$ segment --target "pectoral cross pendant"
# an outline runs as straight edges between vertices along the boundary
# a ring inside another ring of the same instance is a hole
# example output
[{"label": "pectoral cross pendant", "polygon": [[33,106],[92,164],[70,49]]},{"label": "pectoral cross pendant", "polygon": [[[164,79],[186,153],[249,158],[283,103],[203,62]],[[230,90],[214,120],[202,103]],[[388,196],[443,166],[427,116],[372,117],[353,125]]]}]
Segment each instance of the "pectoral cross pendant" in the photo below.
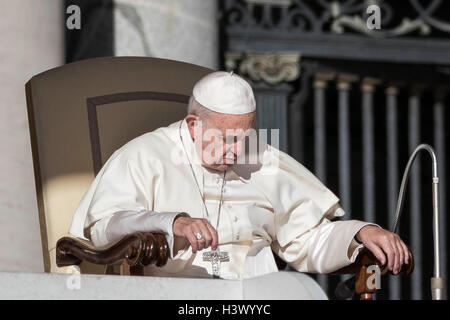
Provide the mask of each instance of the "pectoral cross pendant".
[{"label": "pectoral cross pendant", "polygon": [[204,252],[203,255],[203,261],[211,261],[212,266],[213,276],[215,278],[219,278],[220,276],[220,263],[223,262],[229,262],[230,260],[228,253],[229,252],[222,252],[217,249],[212,251]]}]

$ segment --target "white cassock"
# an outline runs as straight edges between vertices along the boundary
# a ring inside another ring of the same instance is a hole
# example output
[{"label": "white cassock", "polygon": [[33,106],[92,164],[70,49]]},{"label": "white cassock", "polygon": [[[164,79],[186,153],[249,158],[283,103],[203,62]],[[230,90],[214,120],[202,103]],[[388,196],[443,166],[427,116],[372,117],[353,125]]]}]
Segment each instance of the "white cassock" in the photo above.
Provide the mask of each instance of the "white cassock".
[{"label": "white cassock", "polygon": [[[344,214],[338,203],[338,198],[304,167],[288,155],[269,146],[265,152],[262,166],[236,165],[227,170],[223,192],[223,200],[218,228],[219,250],[229,252],[230,262],[221,262],[220,275],[226,279],[242,279],[278,271],[272,251],[298,271],[324,273],[332,272],[353,262],[362,247],[353,238],[361,228],[369,223],[354,220],[330,222],[330,219]],[[202,197],[197,187],[190,167],[185,160],[189,156],[214,227],[216,226],[223,174],[205,169],[193,157],[198,157],[185,120],[143,135],[129,142],[113,154],[99,173],[83,198],[74,216],[70,231],[75,236],[91,239],[94,245],[101,247],[111,245],[127,234],[139,231],[160,232],[165,234],[169,244],[171,257],[164,267],[149,266],[145,270],[145,275],[193,277],[212,277],[211,262],[203,261],[202,252],[211,248],[205,249],[194,254],[188,241],[183,238],[173,236],[172,228],[173,220],[179,213],[184,212],[195,218],[206,218]],[[183,140],[188,156],[183,148]]]}]

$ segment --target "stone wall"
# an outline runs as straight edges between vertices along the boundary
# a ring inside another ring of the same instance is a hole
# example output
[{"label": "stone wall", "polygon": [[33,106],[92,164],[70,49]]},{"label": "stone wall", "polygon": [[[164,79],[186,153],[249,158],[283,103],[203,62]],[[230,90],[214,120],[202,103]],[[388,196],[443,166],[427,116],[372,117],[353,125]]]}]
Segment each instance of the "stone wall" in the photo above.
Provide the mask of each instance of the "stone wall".
[{"label": "stone wall", "polygon": [[135,0],[116,0],[114,12],[115,34],[115,56],[147,56],[178,60],[196,64],[207,67],[218,68],[218,26],[217,21],[218,17],[216,0],[175,0],[157,1]]},{"label": "stone wall", "polygon": [[0,270],[33,271],[43,271],[42,255],[31,152],[24,85],[33,75],[62,64],[64,59],[63,32],[65,25],[62,4],[59,0],[24,0],[18,1],[0,0],[0,151]]}]

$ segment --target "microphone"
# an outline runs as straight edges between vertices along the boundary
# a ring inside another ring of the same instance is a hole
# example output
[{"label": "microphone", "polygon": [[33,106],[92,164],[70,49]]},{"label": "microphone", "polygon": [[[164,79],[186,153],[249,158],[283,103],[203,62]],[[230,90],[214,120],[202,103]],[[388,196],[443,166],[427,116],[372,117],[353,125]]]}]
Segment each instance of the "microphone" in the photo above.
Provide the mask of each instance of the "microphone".
[{"label": "microphone", "polygon": [[397,233],[405,192],[410,170],[415,159],[419,152],[419,151],[426,150],[430,155],[432,159],[432,196],[433,218],[433,231],[434,253],[434,273],[431,279],[431,284],[432,300],[445,300],[446,292],[445,280],[441,277],[440,262],[440,256],[439,247],[440,243],[439,228],[439,180],[437,172],[437,162],[434,150],[429,144],[420,144],[414,151],[407,164],[403,176],[397,203],[395,223],[393,227],[393,232]]},{"label": "microphone", "polygon": [[[432,147],[427,144],[420,144],[414,151],[407,163],[402,180],[398,197],[395,215],[395,222],[391,232],[397,233],[398,230],[406,187],[411,167],[419,152],[426,149],[432,158],[432,196],[433,218],[434,261],[434,273],[431,279],[431,284],[432,300],[442,300],[446,298],[446,287],[444,278],[441,276],[440,263],[440,256],[439,247],[440,243],[439,226],[439,180],[437,172],[437,162],[435,153]],[[356,281],[354,276],[339,283],[335,290],[336,299],[342,300],[351,298],[354,294]],[[406,274],[411,274],[413,267],[413,261],[407,266],[403,266],[401,273]],[[411,254],[411,259],[413,258]]]}]

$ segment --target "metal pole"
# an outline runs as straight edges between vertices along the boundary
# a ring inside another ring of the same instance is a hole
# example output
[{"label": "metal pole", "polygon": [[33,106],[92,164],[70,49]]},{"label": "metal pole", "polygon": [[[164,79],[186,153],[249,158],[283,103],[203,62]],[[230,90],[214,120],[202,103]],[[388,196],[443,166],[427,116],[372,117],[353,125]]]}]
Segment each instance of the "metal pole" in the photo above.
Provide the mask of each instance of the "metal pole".
[{"label": "metal pole", "polygon": [[[444,102],[445,96],[442,92],[438,92],[434,106],[434,138],[436,149],[436,154],[439,161],[438,173],[440,178],[439,203],[440,208],[439,223],[439,232],[441,239],[439,256],[440,254],[440,265],[442,272],[441,277],[447,280],[447,245],[446,228],[447,224],[446,211],[446,161],[445,154],[446,156],[445,139],[445,107]],[[446,299],[445,293],[441,298]]]},{"label": "metal pole", "polygon": [[442,300],[445,295],[445,290],[446,288],[444,279],[441,277],[440,266],[440,247],[439,224],[439,182],[436,156],[432,147],[426,144],[420,144],[413,152],[408,162],[403,176],[398,199],[395,218],[395,223],[393,229],[395,233],[398,229],[406,186],[411,169],[417,156],[420,151],[425,150],[429,153],[432,159],[432,196],[433,218],[433,229],[434,251],[434,275],[431,279],[431,291],[433,300]]}]

